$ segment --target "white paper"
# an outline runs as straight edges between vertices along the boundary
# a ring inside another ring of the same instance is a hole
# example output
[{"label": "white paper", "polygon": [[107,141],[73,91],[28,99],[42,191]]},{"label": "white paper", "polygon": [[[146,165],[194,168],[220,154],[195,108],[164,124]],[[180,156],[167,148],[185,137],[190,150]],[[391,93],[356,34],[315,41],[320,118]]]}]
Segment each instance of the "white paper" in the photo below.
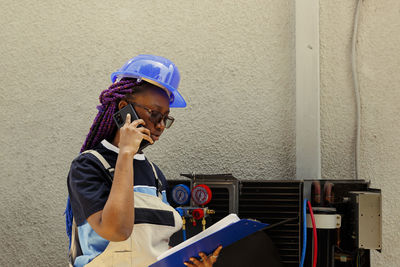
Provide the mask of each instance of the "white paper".
[{"label": "white paper", "polygon": [[234,215],[233,213],[228,215],[208,228],[198,234],[170,249],[163,253],[157,257],[157,260],[160,260],[172,254],[177,251],[181,250],[181,249],[190,245],[216,232],[233,223],[240,221],[239,217],[235,214]]}]

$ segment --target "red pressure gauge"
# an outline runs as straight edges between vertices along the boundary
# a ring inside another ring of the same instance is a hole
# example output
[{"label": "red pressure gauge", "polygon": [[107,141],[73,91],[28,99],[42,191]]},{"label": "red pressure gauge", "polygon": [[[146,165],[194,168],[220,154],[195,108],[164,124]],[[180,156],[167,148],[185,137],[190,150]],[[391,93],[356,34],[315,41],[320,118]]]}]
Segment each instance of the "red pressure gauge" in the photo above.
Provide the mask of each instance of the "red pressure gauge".
[{"label": "red pressure gauge", "polygon": [[192,190],[192,200],[198,205],[202,206],[207,204],[211,201],[212,195],[210,188],[207,185],[202,184],[195,186]]}]

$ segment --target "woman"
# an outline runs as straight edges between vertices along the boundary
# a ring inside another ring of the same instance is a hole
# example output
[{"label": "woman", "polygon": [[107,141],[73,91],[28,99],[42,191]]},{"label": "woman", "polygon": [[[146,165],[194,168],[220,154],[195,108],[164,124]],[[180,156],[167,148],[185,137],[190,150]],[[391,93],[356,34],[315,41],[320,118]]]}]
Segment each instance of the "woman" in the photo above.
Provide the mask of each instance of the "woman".
[{"label": "woman", "polygon": [[[112,74],[113,85],[101,93],[99,111],[81,149],[81,153],[72,163],[68,178],[68,187],[72,212],[79,242],[72,240],[72,245],[79,244],[78,255],[72,257],[73,266],[147,266],[154,262],[157,256],[168,249],[168,241],[170,236],[181,228],[182,222],[178,213],[168,205],[166,198],[166,180],[160,169],[145,157],[140,148],[141,141],[145,140],[152,144],[157,141],[165,129],[170,127],[174,120],[169,114],[170,107],[185,107],[186,103],[177,90],[180,79],[179,71],[173,63],[165,58],[149,55],[140,55],[128,61],[119,71]],[[113,114],[131,104],[140,119],[134,120],[128,115],[123,126],[119,130],[113,120]],[[221,246],[210,257],[200,253],[201,261],[191,257],[191,262],[185,262],[186,266],[212,266],[218,256]],[[71,228],[67,226],[67,231]]]}]

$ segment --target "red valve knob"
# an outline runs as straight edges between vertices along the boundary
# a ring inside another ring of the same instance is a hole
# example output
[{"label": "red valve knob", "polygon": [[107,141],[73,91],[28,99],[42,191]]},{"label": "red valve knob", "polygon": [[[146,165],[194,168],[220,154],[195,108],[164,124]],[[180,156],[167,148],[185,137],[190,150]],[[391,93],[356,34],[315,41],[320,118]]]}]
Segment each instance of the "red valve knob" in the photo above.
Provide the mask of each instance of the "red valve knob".
[{"label": "red valve knob", "polygon": [[194,211],[193,209],[192,215],[195,220],[199,220],[203,218],[204,217],[204,213],[203,209],[195,209]]}]

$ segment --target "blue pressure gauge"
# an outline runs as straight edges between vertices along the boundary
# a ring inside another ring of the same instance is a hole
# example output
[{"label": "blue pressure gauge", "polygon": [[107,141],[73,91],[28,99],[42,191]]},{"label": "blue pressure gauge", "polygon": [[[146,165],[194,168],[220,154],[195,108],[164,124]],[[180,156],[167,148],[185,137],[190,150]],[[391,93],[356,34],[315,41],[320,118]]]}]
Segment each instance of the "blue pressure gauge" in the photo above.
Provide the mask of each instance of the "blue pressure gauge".
[{"label": "blue pressure gauge", "polygon": [[179,205],[183,205],[187,203],[190,199],[190,191],[189,187],[183,184],[177,184],[172,190],[172,198],[175,203]]}]

